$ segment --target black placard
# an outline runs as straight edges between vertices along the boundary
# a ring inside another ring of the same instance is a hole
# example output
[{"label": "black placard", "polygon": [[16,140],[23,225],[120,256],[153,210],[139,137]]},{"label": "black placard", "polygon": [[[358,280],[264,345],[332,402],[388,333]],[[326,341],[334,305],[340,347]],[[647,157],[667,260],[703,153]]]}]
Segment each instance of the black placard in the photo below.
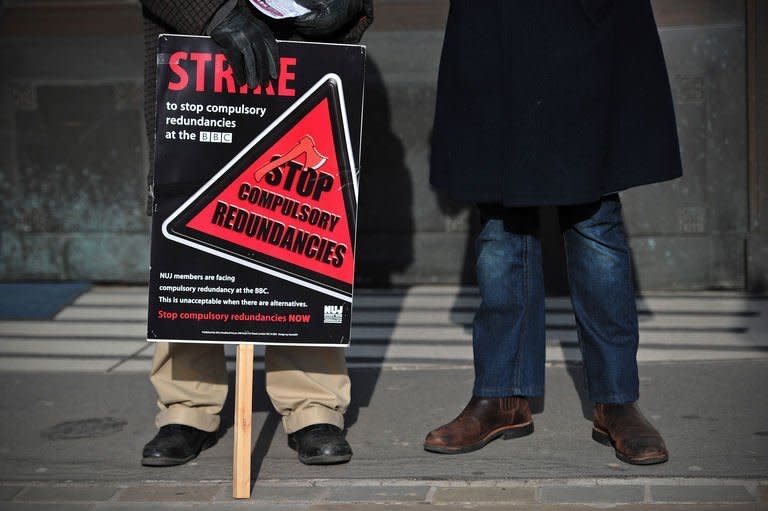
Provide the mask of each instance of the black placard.
[{"label": "black placard", "polygon": [[354,274],[354,246],[365,54],[364,46],[280,42],[280,76],[268,86],[254,89],[236,87],[225,59],[218,46],[206,37],[163,35],[160,40],[158,59],[158,100],[148,334],[150,341],[319,345],[348,345]]}]

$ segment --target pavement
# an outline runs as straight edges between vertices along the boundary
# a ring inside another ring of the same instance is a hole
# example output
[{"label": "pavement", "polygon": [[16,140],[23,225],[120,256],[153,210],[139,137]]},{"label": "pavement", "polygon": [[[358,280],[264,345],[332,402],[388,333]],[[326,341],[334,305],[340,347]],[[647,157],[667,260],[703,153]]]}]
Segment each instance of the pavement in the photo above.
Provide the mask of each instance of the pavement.
[{"label": "pavement", "polygon": [[[263,380],[263,352],[257,348],[254,401],[253,491],[250,500],[232,500],[232,395],[223,415],[222,435],[216,445],[185,466],[160,469],[140,466],[140,447],[154,435],[155,396],[147,377],[153,345],[146,342],[146,287],[85,286],[78,297],[18,284],[12,291],[21,303],[27,294],[46,293],[51,311],[47,317],[19,312],[0,317],[0,510],[230,509],[339,511],[492,509],[753,510],[768,508],[768,299],[723,292],[649,294],[639,299],[641,408],[664,435],[671,454],[669,463],[649,467],[631,466],[616,460],[612,450],[591,441],[590,404],[586,401],[573,317],[567,298],[550,298],[547,303],[547,395],[535,405],[535,434],[520,439],[494,442],[480,451],[455,457],[426,453],[420,446],[427,431],[452,419],[469,399],[473,379],[470,322],[479,298],[475,288],[425,286],[382,290],[357,290],[351,348],[347,351],[354,394],[347,418],[348,438],[356,454],[348,465],[309,467],[299,464],[260,385]],[[227,347],[230,367],[234,366],[234,347]],[[0,283],[0,294],[12,292]]]}]

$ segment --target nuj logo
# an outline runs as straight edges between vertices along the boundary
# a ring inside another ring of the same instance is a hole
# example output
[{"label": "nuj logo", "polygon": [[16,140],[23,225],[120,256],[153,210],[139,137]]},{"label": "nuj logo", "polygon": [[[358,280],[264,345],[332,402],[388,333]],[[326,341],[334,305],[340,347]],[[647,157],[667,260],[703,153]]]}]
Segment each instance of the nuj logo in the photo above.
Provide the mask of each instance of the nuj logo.
[{"label": "nuj logo", "polygon": [[333,323],[338,324],[342,323],[343,313],[343,306],[325,305],[324,308],[324,323]]}]

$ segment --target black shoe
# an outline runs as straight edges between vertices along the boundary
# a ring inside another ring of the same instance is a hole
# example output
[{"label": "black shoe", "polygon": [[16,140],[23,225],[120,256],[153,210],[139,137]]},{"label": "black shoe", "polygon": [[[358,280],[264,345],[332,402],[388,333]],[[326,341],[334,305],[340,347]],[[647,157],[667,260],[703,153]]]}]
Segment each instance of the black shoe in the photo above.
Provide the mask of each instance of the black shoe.
[{"label": "black shoe", "polygon": [[210,447],[216,443],[217,437],[216,432],[206,432],[193,427],[177,424],[170,424],[160,428],[156,436],[144,446],[142,456],[142,465],[159,467],[181,465],[197,457],[201,451]]},{"label": "black shoe", "polygon": [[315,424],[306,427],[288,436],[289,446],[298,452],[299,461],[308,465],[326,465],[349,462],[353,454],[349,444],[345,439],[342,429],[330,424]]}]

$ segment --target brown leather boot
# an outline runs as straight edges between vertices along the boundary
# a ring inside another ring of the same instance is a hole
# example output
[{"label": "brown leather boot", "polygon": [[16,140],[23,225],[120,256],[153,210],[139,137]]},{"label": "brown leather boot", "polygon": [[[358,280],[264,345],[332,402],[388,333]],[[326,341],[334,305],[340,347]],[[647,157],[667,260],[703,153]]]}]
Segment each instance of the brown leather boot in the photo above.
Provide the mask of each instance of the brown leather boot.
[{"label": "brown leather boot", "polygon": [[592,438],[600,443],[614,447],[617,458],[627,463],[641,465],[646,465],[662,463],[668,461],[668,452],[660,434],[644,417],[635,403],[627,404],[596,404],[594,408]]},{"label": "brown leather boot", "polygon": [[444,454],[455,454],[471,452],[481,448],[491,441],[501,436],[506,439],[524,436],[533,432],[533,422],[527,399],[522,397],[482,398],[473,396],[460,415],[451,422],[432,431],[427,436],[424,443],[424,450]]}]

